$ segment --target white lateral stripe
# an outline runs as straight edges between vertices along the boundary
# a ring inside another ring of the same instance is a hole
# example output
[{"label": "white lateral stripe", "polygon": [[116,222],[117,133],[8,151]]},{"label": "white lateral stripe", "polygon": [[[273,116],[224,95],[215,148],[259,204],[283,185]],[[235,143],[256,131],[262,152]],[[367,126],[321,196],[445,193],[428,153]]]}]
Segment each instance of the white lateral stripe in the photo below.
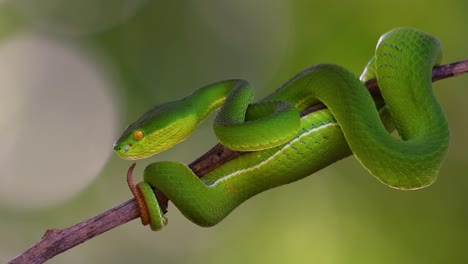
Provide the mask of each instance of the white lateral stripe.
[{"label": "white lateral stripe", "polygon": [[282,152],[288,148],[294,143],[300,140],[300,139],[313,133],[321,130],[330,126],[339,125],[335,122],[332,122],[305,132],[298,137],[286,144],[282,149],[278,151],[267,159],[256,165],[251,167],[236,171],[221,178],[217,180],[213,183],[207,186],[209,187],[213,187],[220,183],[221,182],[226,180],[232,177],[234,177],[242,173],[254,170],[266,165],[271,161],[277,156],[281,154]]}]

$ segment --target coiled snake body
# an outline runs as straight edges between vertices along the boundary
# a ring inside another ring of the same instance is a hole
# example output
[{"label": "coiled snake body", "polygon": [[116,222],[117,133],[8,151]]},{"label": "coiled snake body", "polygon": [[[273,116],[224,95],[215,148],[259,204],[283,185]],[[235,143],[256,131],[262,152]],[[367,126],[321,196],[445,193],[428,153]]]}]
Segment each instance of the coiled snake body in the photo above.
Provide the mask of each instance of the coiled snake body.
[{"label": "coiled snake body", "polygon": [[[365,69],[360,80],[347,70],[337,65],[318,65],[305,70],[258,103],[251,104],[252,89],[245,80],[231,80],[219,82],[203,87],[184,99],[157,106],[128,127],[114,146],[115,151],[124,159],[138,159],[148,157],[173,146],[188,137],[199,123],[212,112],[221,107],[214,124],[214,130],[221,143],[229,148],[247,153],[221,166],[200,179],[184,164],[177,162],[156,162],[145,168],[144,181],[138,184],[137,198],[143,197],[144,205],[141,210],[149,212],[149,222],[153,230],[160,230],[167,222],[151,188],[156,188],[166,195],[187,218],[200,226],[212,226],[219,222],[241,203],[260,192],[301,179],[352,153],[372,175],[385,184],[398,189],[416,189],[430,185],[436,178],[446,153],[449,141],[449,131],[444,114],[432,91],[431,78],[432,67],[440,61],[441,52],[438,40],[427,34],[411,28],[400,28],[389,31],[380,38],[375,54]],[[384,102],[375,103],[362,82],[377,77]],[[300,117],[299,112],[318,102],[323,102],[328,108]],[[395,126],[400,138],[393,137],[389,132]]]}]

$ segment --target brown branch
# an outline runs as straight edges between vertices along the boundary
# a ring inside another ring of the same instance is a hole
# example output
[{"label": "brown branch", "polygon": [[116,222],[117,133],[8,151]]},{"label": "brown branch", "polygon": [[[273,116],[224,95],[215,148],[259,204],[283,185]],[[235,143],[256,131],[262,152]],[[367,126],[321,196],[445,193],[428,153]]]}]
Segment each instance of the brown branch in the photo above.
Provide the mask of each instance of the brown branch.
[{"label": "brown branch", "polygon": [[[42,239],[25,251],[10,261],[9,263],[42,263],[63,252],[109,230],[128,222],[140,216],[134,198],[111,209],[89,219],[70,227],[63,229],[51,229],[47,230]],[[200,177],[221,165],[241,155],[241,153],[230,150],[218,144],[202,156],[188,166]],[[444,79],[468,72],[468,60],[439,66],[433,69],[433,81]],[[366,85],[373,96],[377,97],[381,95],[376,80],[374,79],[367,82]],[[325,108],[324,104],[316,104],[300,114],[302,115]],[[158,200],[162,201],[163,205],[167,206],[168,199],[161,193],[157,193]]]},{"label": "brown branch", "polygon": [[131,199],[102,213],[68,228],[60,229],[50,229],[46,231],[41,240],[32,246],[23,253],[13,259],[8,263],[42,263],[65,251],[86,241],[109,230],[128,222],[139,217],[138,209],[134,199]]}]

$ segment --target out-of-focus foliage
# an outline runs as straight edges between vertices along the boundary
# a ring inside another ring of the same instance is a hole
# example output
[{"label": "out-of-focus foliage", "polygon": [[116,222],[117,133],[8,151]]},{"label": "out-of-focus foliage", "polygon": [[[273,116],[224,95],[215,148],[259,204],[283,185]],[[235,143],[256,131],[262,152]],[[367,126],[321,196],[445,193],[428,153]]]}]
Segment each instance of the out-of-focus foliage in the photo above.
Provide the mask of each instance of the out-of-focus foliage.
[{"label": "out-of-focus foliage", "polygon": [[[112,143],[125,126],[155,104],[179,98],[206,84],[224,79],[241,78],[248,80],[256,87],[257,98],[264,96],[306,67],[319,63],[337,63],[359,74],[371,56],[378,37],[391,28],[402,26],[416,27],[439,37],[444,47],[444,63],[468,58],[468,2],[463,0],[431,1],[304,1],[246,1],[134,1],[130,0],[108,1],[11,0],[0,2],[0,125],[3,140],[0,152],[0,262],[4,262],[25,249],[40,238],[46,229],[67,227],[129,199],[124,177],[129,164],[112,153]],[[468,204],[465,197],[468,190],[467,119],[468,75],[437,82],[435,89],[449,120],[452,136],[450,149],[438,180],[433,186],[422,190],[407,192],[390,189],[377,181],[353,158],[348,158],[302,181],[261,194],[242,205],[218,226],[208,229],[198,227],[185,220],[174,207],[170,207],[169,224],[164,231],[156,233],[134,221],[87,242],[54,258],[51,263],[366,263],[467,263],[468,224]],[[145,165],[158,160],[192,161],[216,142],[208,120],[189,140],[151,159],[138,162],[136,175],[140,175]]]}]

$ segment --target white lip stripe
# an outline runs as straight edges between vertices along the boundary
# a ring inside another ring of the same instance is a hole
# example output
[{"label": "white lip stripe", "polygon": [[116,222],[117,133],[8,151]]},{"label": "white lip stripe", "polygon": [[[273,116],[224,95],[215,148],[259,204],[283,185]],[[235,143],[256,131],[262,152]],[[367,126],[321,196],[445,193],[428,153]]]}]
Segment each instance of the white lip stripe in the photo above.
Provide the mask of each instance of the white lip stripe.
[{"label": "white lip stripe", "polygon": [[316,128],[315,128],[304,133],[284,146],[283,148],[267,159],[256,165],[248,168],[236,171],[221,178],[217,180],[210,185],[207,186],[209,187],[213,187],[222,182],[232,177],[234,177],[242,173],[257,169],[268,164],[271,161],[277,156],[281,154],[282,152],[288,148],[294,143],[300,140],[300,139],[313,133],[321,130],[330,126],[332,126],[339,125],[335,122],[332,122]]}]

